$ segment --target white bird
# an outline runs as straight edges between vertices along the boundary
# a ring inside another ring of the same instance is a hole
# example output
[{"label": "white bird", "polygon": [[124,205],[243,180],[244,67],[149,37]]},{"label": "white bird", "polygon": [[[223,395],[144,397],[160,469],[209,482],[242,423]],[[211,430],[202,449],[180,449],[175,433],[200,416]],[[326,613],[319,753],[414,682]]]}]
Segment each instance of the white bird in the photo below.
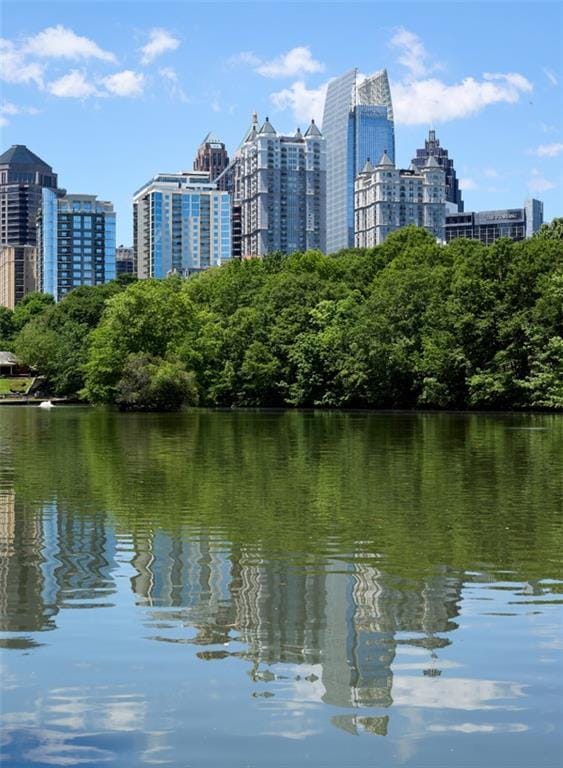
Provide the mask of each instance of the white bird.
[{"label": "white bird", "polygon": [[39,405],[40,408],[49,409],[55,407],[53,403],[49,400],[45,401],[42,401]]}]

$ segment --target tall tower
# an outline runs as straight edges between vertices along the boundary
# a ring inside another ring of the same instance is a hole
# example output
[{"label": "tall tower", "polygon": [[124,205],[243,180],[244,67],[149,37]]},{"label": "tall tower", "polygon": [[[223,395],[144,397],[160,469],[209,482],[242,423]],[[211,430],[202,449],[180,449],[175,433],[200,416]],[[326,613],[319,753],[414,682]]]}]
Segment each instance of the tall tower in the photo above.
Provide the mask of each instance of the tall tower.
[{"label": "tall tower", "polygon": [[36,231],[36,217],[41,204],[42,190],[47,189],[57,190],[57,176],[49,165],[23,145],[14,145],[0,156],[0,301],[11,308],[28,293],[38,288],[35,277],[36,271],[35,257]]},{"label": "tall tower", "polygon": [[288,253],[310,249],[325,251],[325,191],[326,187],[325,154],[325,140],[313,120],[303,135],[299,128],[294,135],[279,135],[267,118],[259,129],[254,122],[240,150],[240,159],[237,163],[235,185],[241,206],[241,242],[242,256],[261,256],[277,251]]},{"label": "tall tower", "polygon": [[393,109],[387,71],[383,69],[360,81],[357,69],[352,69],[330,83],[327,90],[323,119],[323,134],[326,140],[327,164],[326,220],[327,234],[327,251],[331,253],[354,245],[354,183],[357,175],[370,157],[374,159],[379,158],[386,151],[393,163],[395,155]]},{"label": "tall tower", "polygon": [[448,157],[448,150],[441,147],[440,142],[436,137],[436,130],[430,130],[429,135],[424,147],[416,150],[416,157],[412,159],[412,164],[419,170],[427,165],[429,157],[434,157],[440,167],[442,167],[446,175],[446,202],[456,205],[458,212],[464,212],[464,205],[459,187],[459,182],[457,178],[453,159]]},{"label": "tall tower", "polygon": [[214,181],[229,166],[229,157],[224,143],[211,132],[206,135],[199,148],[192,167],[196,171],[205,171],[209,173],[209,180]]}]

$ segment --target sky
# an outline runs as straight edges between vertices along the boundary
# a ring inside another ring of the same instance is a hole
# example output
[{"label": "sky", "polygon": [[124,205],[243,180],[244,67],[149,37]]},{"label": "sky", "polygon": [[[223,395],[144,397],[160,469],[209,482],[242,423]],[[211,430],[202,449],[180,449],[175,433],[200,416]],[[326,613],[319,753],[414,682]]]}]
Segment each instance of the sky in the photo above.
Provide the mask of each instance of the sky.
[{"label": "sky", "polygon": [[356,66],[365,75],[385,67],[389,72],[395,116],[397,165],[406,168],[432,127],[454,161],[462,187],[466,211],[521,207],[527,197],[543,199],[545,220],[563,215],[563,6],[557,2],[314,2],[197,3],[142,0],[120,2],[3,0],[0,24],[0,150],[23,143],[52,166],[67,192],[94,194],[116,206],[118,243],[132,244],[132,194],[156,173],[190,170],[198,146],[210,130],[220,137],[231,153],[240,142],[255,109],[261,121],[267,115],[279,133],[306,127],[312,116],[320,126],[327,81]]}]

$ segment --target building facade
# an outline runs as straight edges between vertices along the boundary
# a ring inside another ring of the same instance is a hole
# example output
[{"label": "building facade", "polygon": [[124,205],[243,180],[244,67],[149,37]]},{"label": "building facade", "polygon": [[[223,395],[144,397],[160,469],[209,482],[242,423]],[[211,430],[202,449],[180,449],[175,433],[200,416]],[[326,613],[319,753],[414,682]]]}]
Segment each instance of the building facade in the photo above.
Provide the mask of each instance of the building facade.
[{"label": "building facade", "polygon": [[208,173],[210,181],[215,181],[229,165],[229,157],[224,143],[212,133],[208,133],[198,149],[196,157],[193,164],[193,171],[204,171]]},{"label": "building facade", "polygon": [[6,245],[0,247],[0,306],[4,306],[10,309],[14,309],[18,300],[27,294],[38,290],[37,271],[37,251],[36,246],[26,245],[22,246]]},{"label": "building facade", "polygon": [[327,251],[331,253],[354,245],[354,184],[357,176],[369,158],[378,159],[385,151],[393,163],[395,156],[394,123],[391,95],[387,73],[384,69],[361,81],[356,68],[329,83],[325,101],[323,119],[323,134],[326,140],[326,170],[327,180],[326,205]]},{"label": "building facade", "polygon": [[131,247],[126,247],[123,245],[119,245],[116,249],[116,276],[122,274],[129,274],[136,275],[137,273],[136,265],[134,255],[134,249]]},{"label": "building facade", "polygon": [[161,174],[154,177],[136,192],[133,199],[133,246],[138,278],[163,278],[172,274],[187,276],[191,273],[222,264],[231,258],[231,239],[230,198],[228,192],[217,189],[216,183],[210,181],[206,171],[195,171],[175,174]]},{"label": "building facade", "polygon": [[435,158],[438,163],[445,171],[446,196],[446,202],[452,204],[458,212],[463,212],[464,206],[458,180],[457,178],[453,159],[448,156],[448,150],[441,147],[440,142],[436,137],[436,130],[430,130],[429,135],[424,147],[416,150],[416,156],[412,161],[412,165],[419,169],[424,168],[430,156]]},{"label": "building facade", "polygon": [[23,145],[14,145],[0,156],[0,248],[2,249],[0,281],[2,285],[1,293],[6,306],[14,306],[26,293],[36,290],[38,286],[34,278],[35,267],[32,267],[34,251],[29,248],[36,246],[36,217],[41,204],[42,189],[57,189],[57,175],[49,165]]},{"label": "building facade", "polygon": [[433,156],[429,157],[425,166],[419,169],[412,166],[406,170],[396,168],[388,155],[384,153],[375,167],[368,161],[356,179],[355,192],[355,246],[365,248],[381,244],[390,233],[410,224],[424,228],[440,241],[444,241],[445,213],[445,172]]},{"label": "building facade", "polygon": [[37,220],[38,278],[39,290],[52,294],[57,302],[74,288],[85,285],[99,285],[115,279],[115,213],[111,202],[98,200],[94,195],[77,194],[59,195],[52,189],[42,189],[42,204]]},{"label": "building facade", "polygon": [[543,202],[536,199],[530,199],[524,202],[524,208],[475,212],[453,213],[445,215],[445,240],[449,242],[459,237],[479,240],[487,246],[504,236],[516,241],[527,239],[539,230],[543,222]]},{"label": "building facade", "polygon": [[240,155],[235,166],[234,197],[241,207],[241,256],[261,256],[277,251],[287,254],[310,249],[326,251],[325,228],[326,198],[326,163],[324,138],[313,120],[304,134],[299,130],[292,136],[279,135],[267,118],[261,127],[254,121],[240,149]]}]

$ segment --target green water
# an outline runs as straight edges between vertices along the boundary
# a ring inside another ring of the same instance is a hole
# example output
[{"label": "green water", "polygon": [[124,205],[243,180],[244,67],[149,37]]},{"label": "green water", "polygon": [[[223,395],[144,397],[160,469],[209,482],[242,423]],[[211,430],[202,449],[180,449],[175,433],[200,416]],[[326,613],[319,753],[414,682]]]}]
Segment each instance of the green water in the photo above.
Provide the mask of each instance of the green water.
[{"label": "green water", "polygon": [[364,766],[560,768],[563,760],[563,417],[552,415],[466,415],[196,411],[179,415],[127,415],[86,408],[1,408],[0,416],[0,607],[2,766],[103,765],[238,766]]}]

